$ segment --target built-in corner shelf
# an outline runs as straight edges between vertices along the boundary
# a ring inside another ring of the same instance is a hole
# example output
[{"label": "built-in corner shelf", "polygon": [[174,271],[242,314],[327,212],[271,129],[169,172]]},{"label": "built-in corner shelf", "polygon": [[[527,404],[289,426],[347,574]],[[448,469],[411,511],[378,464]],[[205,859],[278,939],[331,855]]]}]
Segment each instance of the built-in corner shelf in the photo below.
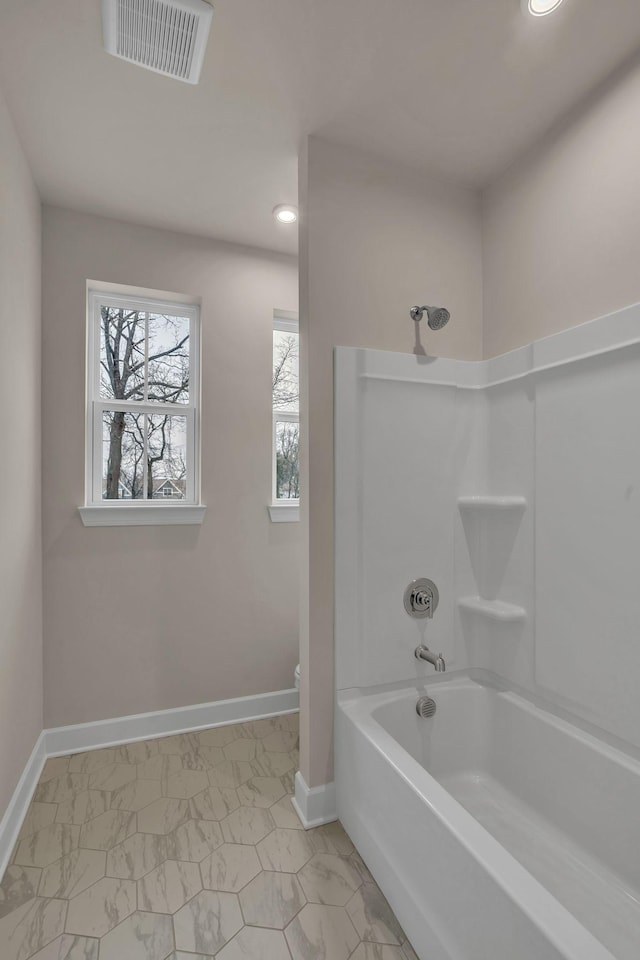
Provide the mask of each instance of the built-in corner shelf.
[{"label": "built-in corner shelf", "polygon": [[516,495],[506,496],[500,496],[481,495],[477,496],[460,496],[457,501],[460,510],[495,510],[499,511],[514,510],[523,510],[526,506],[527,501],[525,497]]},{"label": "built-in corner shelf", "polygon": [[460,597],[457,602],[459,608],[486,618],[502,622],[519,622],[526,619],[526,610],[520,606],[497,600],[488,600],[478,596]]}]

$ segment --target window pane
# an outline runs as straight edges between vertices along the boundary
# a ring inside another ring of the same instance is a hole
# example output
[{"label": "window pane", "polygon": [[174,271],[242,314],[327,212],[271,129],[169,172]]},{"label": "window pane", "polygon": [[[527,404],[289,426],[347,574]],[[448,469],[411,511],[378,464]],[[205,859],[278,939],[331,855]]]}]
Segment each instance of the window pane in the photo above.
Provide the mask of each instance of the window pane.
[{"label": "window pane", "polygon": [[148,325],[149,347],[148,374],[149,378],[148,389],[148,399],[152,401],[182,403],[189,403],[189,319],[185,317],[167,315],[149,314]]},{"label": "window pane", "polygon": [[182,416],[153,414],[148,416],[148,498],[167,500],[184,500],[186,496],[187,452],[187,418]]},{"label": "window pane", "polygon": [[273,405],[276,410],[286,410],[292,412],[298,412],[299,408],[299,334],[273,330]]},{"label": "window pane", "polygon": [[276,447],[276,499],[299,499],[299,477],[298,464],[299,442],[299,423],[290,421],[276,421],[275,433]]},{"label": "window pane", "polygon": [[[100,396],[107,399],[146,400],[157,402],[189,403],[189,317],[156,314],[104,306],[100,307]],[[145,393],[145,337],[148,337],[148,380]]]},{"label": "window pane", "polygon": [[102,305],[100,309],[100,396],[107,399],[111,398],[129,400],[142,399],[144,383],[145,331],[145,313]]},{"label": "window pane", "polygon": [[105,411],[103,415],[103,438],[102,498],[110,500],[123,499],[141,499],[144,493],[144,415],[126,413],[119,411]]},{"label": "window pane", "polygon": [[103,447],[102,498],[112,500],[152,499],[175,500],[184,500],[186,496],[186,475],[187,453],[186,448],[187,426],[186,417],[154,414],[136,414],[118,411],[106,411],[103,415]]}]

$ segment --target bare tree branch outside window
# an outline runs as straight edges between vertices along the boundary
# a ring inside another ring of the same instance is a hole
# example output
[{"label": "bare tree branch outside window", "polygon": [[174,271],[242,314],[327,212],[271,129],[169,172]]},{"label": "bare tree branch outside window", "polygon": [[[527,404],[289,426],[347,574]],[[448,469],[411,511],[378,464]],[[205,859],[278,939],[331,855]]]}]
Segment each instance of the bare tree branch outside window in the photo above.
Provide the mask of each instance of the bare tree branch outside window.
[{"label": "bare tree branch outside window", "polygon": [[275,499],[299,499],[299,425],[298,421],[299,403],[299,337],[297,333],[289,332],[276,327],[273,336],[273,400],[275,442]]},{"label": "bare tree branch outside window", "polygon": [[100,365],[100,393],[102,398],[114,401],[114,410],[104,412],[105,468],[103,495],[105,499],[143,498],[145,487],[147,499],[153,498],[164,481],[170,480],[178,498],[183,497],[186,472],[186,442],[184,432],[185,418],[173,413],[132,413],[117,409],[118,400],[179,404],[189,402],[189,324],[187,319],[103,305],[100,310],[101,336]]},{"label": "bare tree branch outside window", "polygon": [[273,391],[273,405],[275,409],[297,410],[299,405],[298,346],[298,334],[282,334],[274,338]]}]

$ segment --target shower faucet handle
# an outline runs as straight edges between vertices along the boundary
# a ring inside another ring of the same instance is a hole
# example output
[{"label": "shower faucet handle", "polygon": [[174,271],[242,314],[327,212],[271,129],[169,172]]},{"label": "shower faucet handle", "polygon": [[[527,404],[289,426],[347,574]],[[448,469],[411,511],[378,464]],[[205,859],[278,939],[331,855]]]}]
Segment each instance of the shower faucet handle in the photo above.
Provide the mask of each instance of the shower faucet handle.
[{"label": "shower faucet handle", "polygon": [[434,582],[427,578],[420,578],[411,582],[404,591],[404,607],[409,616],[416,619],[432,619],[439,602],[439,595],[438,590]]}]

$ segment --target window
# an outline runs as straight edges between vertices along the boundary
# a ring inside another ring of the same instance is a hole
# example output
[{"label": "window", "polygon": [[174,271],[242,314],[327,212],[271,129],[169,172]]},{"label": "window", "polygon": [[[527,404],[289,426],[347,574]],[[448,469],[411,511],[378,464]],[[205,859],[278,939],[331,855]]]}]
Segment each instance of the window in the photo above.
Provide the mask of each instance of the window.
[{"label": "window", "polygon": [[273,489],[272,519],[298,519],[299,491],[299,342],[298,321],[293,315],[279,313],[274,316],[273,329],[273,449],[272,459]]},{"label": "window", "polygon": [[81,511],[85,524],[201,522],[202,514],[187,509],[198,504],[198,369],[199,311],[196,305],[166,302],[138,297],[93,291],[89,295],[88,327],[86,508]]}]

